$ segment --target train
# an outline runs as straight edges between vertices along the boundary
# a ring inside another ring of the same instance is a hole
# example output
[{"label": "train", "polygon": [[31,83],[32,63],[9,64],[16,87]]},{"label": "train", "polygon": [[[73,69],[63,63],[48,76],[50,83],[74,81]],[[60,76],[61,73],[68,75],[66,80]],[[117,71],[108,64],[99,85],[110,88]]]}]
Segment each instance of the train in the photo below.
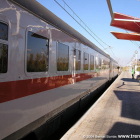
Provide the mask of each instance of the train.
[{"label": "train", "polygon": [[50,135],[63,124],[67,122],[72,116],[91,100],[99,93],[101,88],[114,78],[118,76],[118,63],[102,50],[66,23],[59,18],[38,2],[35,0],[0,0],[0,139],[7,140],[15,140],[22,139],[20,140],[31,139],[40,140]]}]

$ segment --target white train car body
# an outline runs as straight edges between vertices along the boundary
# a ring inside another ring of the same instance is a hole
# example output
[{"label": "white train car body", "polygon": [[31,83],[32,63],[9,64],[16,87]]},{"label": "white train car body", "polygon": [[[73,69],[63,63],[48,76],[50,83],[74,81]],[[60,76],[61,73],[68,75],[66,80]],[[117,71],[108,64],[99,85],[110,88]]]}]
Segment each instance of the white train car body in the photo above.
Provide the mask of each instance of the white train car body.
[{"label": "white train car body", "polygon": [[[17,1],[4,0],[0,0],[0,72],[0,139],[18,139],[29,133],[29,132],[34,130],[43,124],[49,119],[60,112],[64,110],[79,100],[86,95],[98,88],[109,80],[117,75],[115,72],[117,64],[114,60],[113,62],[108,55],[107,55],[99,49],[95,49],[90,44],[86,44],[86,42],[77,38],[70,33],[64,30],[36,14],[32,11]],[[34,0],[28,1],[25,0],[31,7],[38,3]],[[112,61],[112,71],[110,71],[109,64],[110,66],[110,61]]]}]

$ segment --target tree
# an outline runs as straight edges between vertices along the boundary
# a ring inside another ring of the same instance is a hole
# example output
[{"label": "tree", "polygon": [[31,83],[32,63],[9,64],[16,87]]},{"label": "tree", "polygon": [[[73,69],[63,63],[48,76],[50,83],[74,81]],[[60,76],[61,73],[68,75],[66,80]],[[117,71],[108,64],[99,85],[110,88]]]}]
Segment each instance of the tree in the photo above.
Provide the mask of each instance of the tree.
[{"label": "tree", "polygon": [[8,60],[8,46],[4,44],[3,43],[1,48],[2,48],[1,52],[0,63],[0,73],[6,73],[7,71],[7,66],[8,62],[7,64]]},{"label": "tree", "polygon": [[27,60],[27,71],[30,72],[34,72],[34,62],[33,58],[34,60],[34,55],[31,53],[29,57],[29,60]]}]

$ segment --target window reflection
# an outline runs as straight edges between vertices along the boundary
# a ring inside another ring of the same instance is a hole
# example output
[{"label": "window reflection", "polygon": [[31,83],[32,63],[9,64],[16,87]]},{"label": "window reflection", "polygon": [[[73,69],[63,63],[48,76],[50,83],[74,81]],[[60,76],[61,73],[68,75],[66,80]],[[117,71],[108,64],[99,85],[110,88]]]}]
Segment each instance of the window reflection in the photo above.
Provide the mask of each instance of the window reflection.
[{"label": "window reflection", "polygon": [[48,71],[49,51],[49,43],[48,45],[49,40],[47,38],[37,34],[29,31],[28,33],[27,48],[27,72],[43,72]]},{"label": "window reflection", "polygon": [[58,48],[57,63],[57,71],[68,71],[69,57],[69,46],[63,44],[58,42]]},{"label": "window reflection", "polygon": [[5,24],[0,22],[0,39],[7,40],[8,40],[8,26]]},{"label": "window reflection", "polygon": [[7,69],[8,65],[7,67],[8,63],[8,45],[2,44],[0,42],[0,73],[6,73],[7,71]]},{"label": "window reflection", "polygon": [[103,60],[102,67],[102,69],[109,69],[109,62],[105,60]]},{"label": "window reflection", "polygon": [[74,51],[74,56],[76,56],[76,70],[81,70],[81,51],[76,49]]},{"label": "window reflection", "polygon": [[99,59],[99,70],[101,70],[102,66],[102,62],[100,57]]},{"label": "window reflection", "polygon": [[94,70],[94,56],[92,54],[90,57],[90,70]]},{"label": "window reflection", "polygon": [[99,57],[96,57],[95,62],[95,67],[97,71],[99,69],[98,58]]},{"label": "window reflection", "polygon": [[84,70],[88,70],[89,64],[89,54],[88,54],[84,52]]}]

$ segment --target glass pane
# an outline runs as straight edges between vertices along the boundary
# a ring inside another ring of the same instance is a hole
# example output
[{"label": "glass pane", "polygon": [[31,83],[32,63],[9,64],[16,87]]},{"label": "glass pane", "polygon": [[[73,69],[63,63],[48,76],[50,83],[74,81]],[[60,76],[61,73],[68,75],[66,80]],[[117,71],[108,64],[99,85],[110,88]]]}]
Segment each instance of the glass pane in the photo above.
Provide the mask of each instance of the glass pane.
[{"label": "glass pane", "polygon": [[95,62],[95,66],[97,72],[99,69],[98,61],[98,57],[96,57]]},{"label": "glass pane", "polygon": [[58,48],[57,63],[57,71],[68,71],[69,56],[69,47],[68,46],[61,43],[58,43]]},{"label": "glass pane", "polygon": [[89,55],[86,53],[84,53],[84,70],[88,70],[89,64]]},{"label": "glass pane", "polygon": [[6,73],[7,72],[8,62],[8,45],[2,44],[0,42],[0,73]]},{"label": "glass pane", "polygon": [[28,34],[27,51],[27,72],[43,72],[48,71],[49,52],[48,39],[44,37],[29,31]]},{"label": "glass pane", "polygon": [[101,64],[102,66],[101,62],[101,58],[99,58],[99,68],[101,71]]},{"label": "glass pane", "polygon": [[7,40],[8,40],[8,26],[5,24],[0,22],[0,39]]},{"label": "glass pane", "polygon": [[108,62],[104,60],[103,59],[102,68],[103,69],[109,69],[109,62]]},{"label": "glass pane", "polygon": [[76,70],[81,70],[81,51],[77,50],[76,51]]},{"label": "glass pane", "polygon": [[90,70],[94,70],[94,56],[91,55],[90,58]]}]

